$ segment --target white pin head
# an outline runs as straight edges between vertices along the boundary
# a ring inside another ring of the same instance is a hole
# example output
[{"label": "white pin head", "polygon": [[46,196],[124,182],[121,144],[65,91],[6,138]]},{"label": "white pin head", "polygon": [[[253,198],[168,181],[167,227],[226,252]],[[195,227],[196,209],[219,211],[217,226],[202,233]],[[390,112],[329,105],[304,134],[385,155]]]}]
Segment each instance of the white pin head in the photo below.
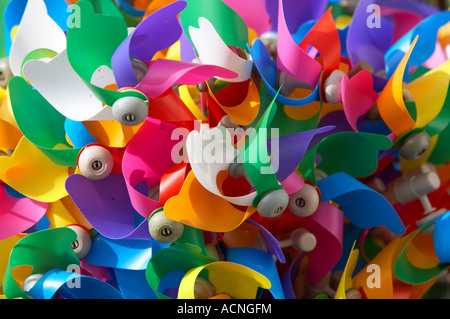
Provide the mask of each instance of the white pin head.
[{"label": "white pin head", "polygon": [[430,137],[425,131],[421,131],[423,132],[413,134],[406,138],[401,147],[400,152],[400,156],[406,159],[410,160],[414,160],[419,158],[425,154],[428,150],[430,146],[431,142]]},{"label": "white pin head", "polygon": [[227,170],[229,175],[234,178],[239,178],[243,176],[246,176],[246,172],[243,164],[238,162],[233,162],[229,165]]},{"label": "white pin head", "polygon": [[290,211],[295,215],[301,217],[306,217],[312,215],[316,211],[320,204],[320,196],[317,188],[307,183],[305,183],[301,189],[294,193],[289,195],[289,204],[288,206]]},{"label": "white pin head", "polygon": [[43,276],[42,274],[33,274],[29,276],[23,281],[21,289],[25,292],[29,292],[35,285]]},{"label": "white pin head", "polygon": [[[284,189],[277,189],[279,190],[270,191],[263,195],[258,203],[256,208],[259,214],[263,217],[271,218],[280,215],[286,209],[289,202],[289,196]],[[244,176],[250,185],[252,185],[252,183],[247,173],[246,173],[244,165],[242,163],[234,162],[228,166],[228,174],[234,178],[238,178]]]},{"label": "white pin head", "polygon": [[94,180],[99,180],[104,178],[110,174],[113,168],[114,164],[114,160],[112,154],[105,147],[98,145],[88,145],[80,151],[78,159],[78,165],[79,169],[83,176],[89,179]]},{"label": "white pin head", "polygon": [[428,198],[427,194],[439,188],[440,186],[440,180],[438,174],[434,172],[430,172],[422,174],[416,175],[406,179],[405,181],[399,183],[394,186],[394,193],[399,202],[404,204],[412,201],[416,199],[419,199],[424,209],[424,214],[430,214],[435,211],[435,209]]},{"label": "white pin head", "polygon": [[239,127],[239,124],[235,121],[228,115],[224,115],[226,116],[223,116],[219,123],[219,125],[224,127],[227,128],[232,128],[234,129]]},{"label": "white pin head", "polygon": [[148,225],[150,234],[152,238],[159,242],[164,243],[172,243],[180,238],[183,233],[184,229],[184,225],[183,224],[173,220],[166,217],[162,210],[153,214],[149,219]]},{"label": "white pin head", "polygon": [[430,172],[414,176],[413,176],[395,185],[394,190],[396,196],[399,202],[403,204],[407,203],[420,198],[437,189],[440,187],[440,180],[438,175],[434,172]]},{"label": "white pin head", "polygon": [[310,252],[315,248],[317,244],[317,240],[315,236],[311,233],[303,228],[299,228],[292,232],[289,238],[280,242],[280,248],[292,247],[299,250],[306,252]]},{"label": "white pin head", "polygon": [[256,208],[259,214],[264,217],[270,218],[275,217],[283,213],[287,206],[289,202],[289,197],[287,193],[284,189],[280,189],[273,191],[271,191],[263,195]]},{"label": "white pin head", "polygon": [[341,102],[342,102],[341,87],[342,78],[344,77],[345,73],[342,71],[337,69],[333,71],[330,75],[325,81],[324,86],[324,90],[325,98],[328,103],[337,104]]},{"label": "white pin head", "polygon": [[80,260],[84,258],[89,252],[91,248],[92,241],[91,236],[88,230],[85,229],[85,228],[78,225],[68,225],[67,228],[72,229],[77,235],[77,237],[75,241],[71,243],[71,246],[73,250],[77,256]]},{"label": "white pin head", "polygon": [[127,96],[117,99],[119,100],[115,101],[112,107],[112,113],[114,118],[120,123],[127,126],[134,126],[144,122],[148,115],[148,106],[147,102],[140,98],[131,96]]}]

